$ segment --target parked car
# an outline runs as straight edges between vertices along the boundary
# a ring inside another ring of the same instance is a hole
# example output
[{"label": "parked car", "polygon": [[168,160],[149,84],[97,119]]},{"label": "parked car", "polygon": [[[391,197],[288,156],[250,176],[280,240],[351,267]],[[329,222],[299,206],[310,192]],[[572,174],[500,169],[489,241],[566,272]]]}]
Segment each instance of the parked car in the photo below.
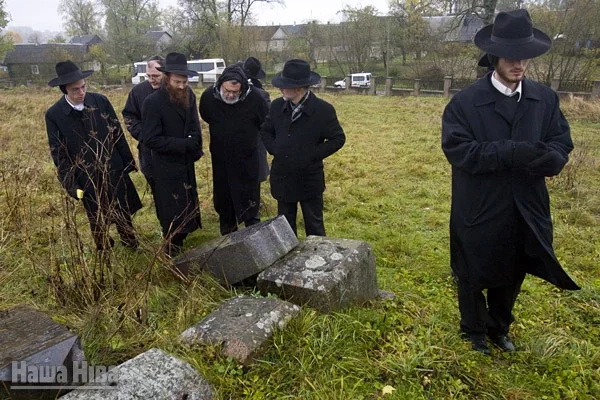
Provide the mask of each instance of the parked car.
[{"label": "parked car", "polygon": [[[370,83],[372,74],[370,73],[356,73],[350,75],[351,81],[351,87],[366,87],[366,88],[370,87]],[[345,88],[346,85],[345,80],[341,80],[334,83],[334,87]]]}]

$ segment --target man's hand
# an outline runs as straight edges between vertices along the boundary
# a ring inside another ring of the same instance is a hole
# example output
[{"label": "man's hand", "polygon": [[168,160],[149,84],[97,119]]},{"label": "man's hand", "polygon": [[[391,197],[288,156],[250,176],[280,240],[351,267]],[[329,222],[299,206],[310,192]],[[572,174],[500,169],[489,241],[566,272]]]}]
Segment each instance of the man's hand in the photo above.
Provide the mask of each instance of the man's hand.
[{"label": "man's hand", "polygon": [[528,164],[528,169],[531,175],[547,176],[548,177],[557,175],[563,168],[567,161],[560,153],[554,150],[551,150],[546,153]]},{"label": "man's hand", "polygon": [[527,168],[531,162],[541,157],[548,152],[547,146],[542,142],[539,141],[534,144],[529,142],[514,142],[513,146],[513,150],[512,159],[514,168]]}]

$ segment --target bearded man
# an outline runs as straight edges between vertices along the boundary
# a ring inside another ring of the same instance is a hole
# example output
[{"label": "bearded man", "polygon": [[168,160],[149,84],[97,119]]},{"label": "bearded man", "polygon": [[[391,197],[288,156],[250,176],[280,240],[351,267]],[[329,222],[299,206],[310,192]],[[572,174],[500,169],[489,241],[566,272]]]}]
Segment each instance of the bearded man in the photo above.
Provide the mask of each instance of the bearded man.
[{"label": "bearded man", "polygon": [[215,85],[206,89],[201,96],[199,109],[202,119],[210,125],[210,146],[213,175],[214,208],[219,215],[220,233],[224,235],[237,230],[238,225],[243,223],[247,226],[259,223],[260,189],[260,156],[259,147],[260,139],[259,132],[268,110],[266,102],[258,91],[248,83],[248,79],[240,65],[235,64],[226,68]]},{"label": "bearded man", "polygon": [[156,67],[165,74],[160,89],[147,97],[142,106],[142,143],[151,150],[151,165],[155,185],[154,196],[157,215],[160,222],[165,243],[165,252],[172,257],[182,249],[183,243],[188,234],[201,227],[201,219],[194,167],[194,163],[203,155],[201,130],[196,105],[196,98],[192,90],[188,85],[188,77],[198,73],[188,69],[185,55],[178,53],[169,53],[166,58],[165,67]]},{"label": "bearded man", "polygon": [[138,147],[139,163],[141,171],[145,177],[152,191],[154,190],[154,181],[151,166],[151,151],[144,145],[140,141],[142,126],[141,116],[143,103],[146,98],[160,88],[163,74],[155,68],[160,67],[164,67],[164,59],[156,55],[147,59],[146,75],[148,79],[132,88],[129,94],[124,108],[122,113],[127,129],[135,140],[139,142]]},{"label": "bearded man", "polygon": [[482,28],[474,38],[475,44],[488,55],[488,61],[494,70],[454,96],[444,111],[442,122],[442,148],[452,167],[452,199],[450,223],[450,239],[451,267],[458,281],[458,303],[461,316],[460,327],[464,336],[470,340],[474,350],[490,355],[485,335],[503,351],[514,351],[515,347],[508,333],[513,319],[512,310],[526,273],[533,274],[563,289],[580,289],[561,267],[552,247],[552,221],[545,177],[557,176],[565,165],[573,146],[568,123],[560,109],[558,95],[549,88],[524,77],[530,59],[545,53],[551,46],[550,37],[534,28],[527,10],[520,9],[498,14],[493,24]]}]

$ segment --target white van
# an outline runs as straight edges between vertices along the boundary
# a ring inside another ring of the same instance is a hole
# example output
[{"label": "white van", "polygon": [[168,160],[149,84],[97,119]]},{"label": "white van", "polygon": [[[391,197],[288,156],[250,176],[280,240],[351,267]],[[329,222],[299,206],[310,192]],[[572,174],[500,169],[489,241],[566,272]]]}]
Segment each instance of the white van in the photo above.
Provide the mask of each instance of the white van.
[{"label": "white van", "polygon": [[[366,87],[366,88],[370,87],[370,83],[372,74],[370,73],[356,73],[350,75],[351,79],[351,87]],[[334,87],[345,88],[345,80],[341,80],[334,83]]]},{"label": "white van", "polygon": [[[189,60],[187,64],[189,69],[199,72],[197,73],[203,76],[203,82],[216,82],[216,74],[221,74],[225,68],[225,63],[223,59],[220,58],[216,59],[205,59]],[[147,79],[146,71],[147,67],[147,62],[143,61],[134,63],[132,80],[132,84],[137,84]],[[198,76],[189,77],[189,82],[198,82]]]}]

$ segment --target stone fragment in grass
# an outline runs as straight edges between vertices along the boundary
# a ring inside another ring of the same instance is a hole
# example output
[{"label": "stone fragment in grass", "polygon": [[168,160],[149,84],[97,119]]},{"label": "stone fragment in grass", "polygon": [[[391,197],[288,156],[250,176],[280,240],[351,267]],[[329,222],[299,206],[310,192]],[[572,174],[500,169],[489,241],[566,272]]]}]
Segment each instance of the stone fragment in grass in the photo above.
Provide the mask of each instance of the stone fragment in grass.
[{"label": "stone fragment in grass", "polygon": [[100,400],[135,399],[170,399],[207,400],[216,398],[214,389],[190,364],[170,355],[159,349],[153,348],[115,367],[91,382],[61,397],[60,400]]},{"label": "stone fragment in grass", "polygon": [[230,285],[240,282],[261,272],[298,245],[298,240],[284,216],[274,218],[210,241],[177,257],[174,261],[175,268],[185,276],[203,270],[211,272],[221,284]]},{"label": "stone fragment in grass", "polygon": [[309,236],[305,241],[284,257],[258,275],[257,284],[262,293],[271,293],[295,304],[308,305],[324,312],[329,312],[343,308],[353,304],[361,304],[378,296],[378,291],[376,278],[375,259],[371,247],[365,242],[346,239],[337,239],[315,236]]},{"label": "stone fragment in grass", "polygon": [[[41,312],[25,306],[20,306],[7,310],[0,310],[0,382],[0,393],[5,393],[3,387],[10,389],[10,396],[17,398],[33,397],[38,398],[56,398],[59,392],[58,384],[65,386],[71,382],[73,365],[84,362],[85,357],[77,335],[73,333],[65,326],[54,321],[47,315]],[[29,388],[33,387],[45,386],[44,390]],[[53,391],[51,387],[58,388]]]},{"label": "stone fragment in grass", "polygon": [[260,354],[261,349],[271,337],[274,329],[284,327],[286,323],[300,311],[299,306],[273,298],[258,298],[251,296],[240,296],[228,300],[212,313],[195,325],[183,332],[179,337],[182,342],[191,345],[195,344],[222,345],[222,350],[224,354],[237,360],[243,364],[247,364]]}]

